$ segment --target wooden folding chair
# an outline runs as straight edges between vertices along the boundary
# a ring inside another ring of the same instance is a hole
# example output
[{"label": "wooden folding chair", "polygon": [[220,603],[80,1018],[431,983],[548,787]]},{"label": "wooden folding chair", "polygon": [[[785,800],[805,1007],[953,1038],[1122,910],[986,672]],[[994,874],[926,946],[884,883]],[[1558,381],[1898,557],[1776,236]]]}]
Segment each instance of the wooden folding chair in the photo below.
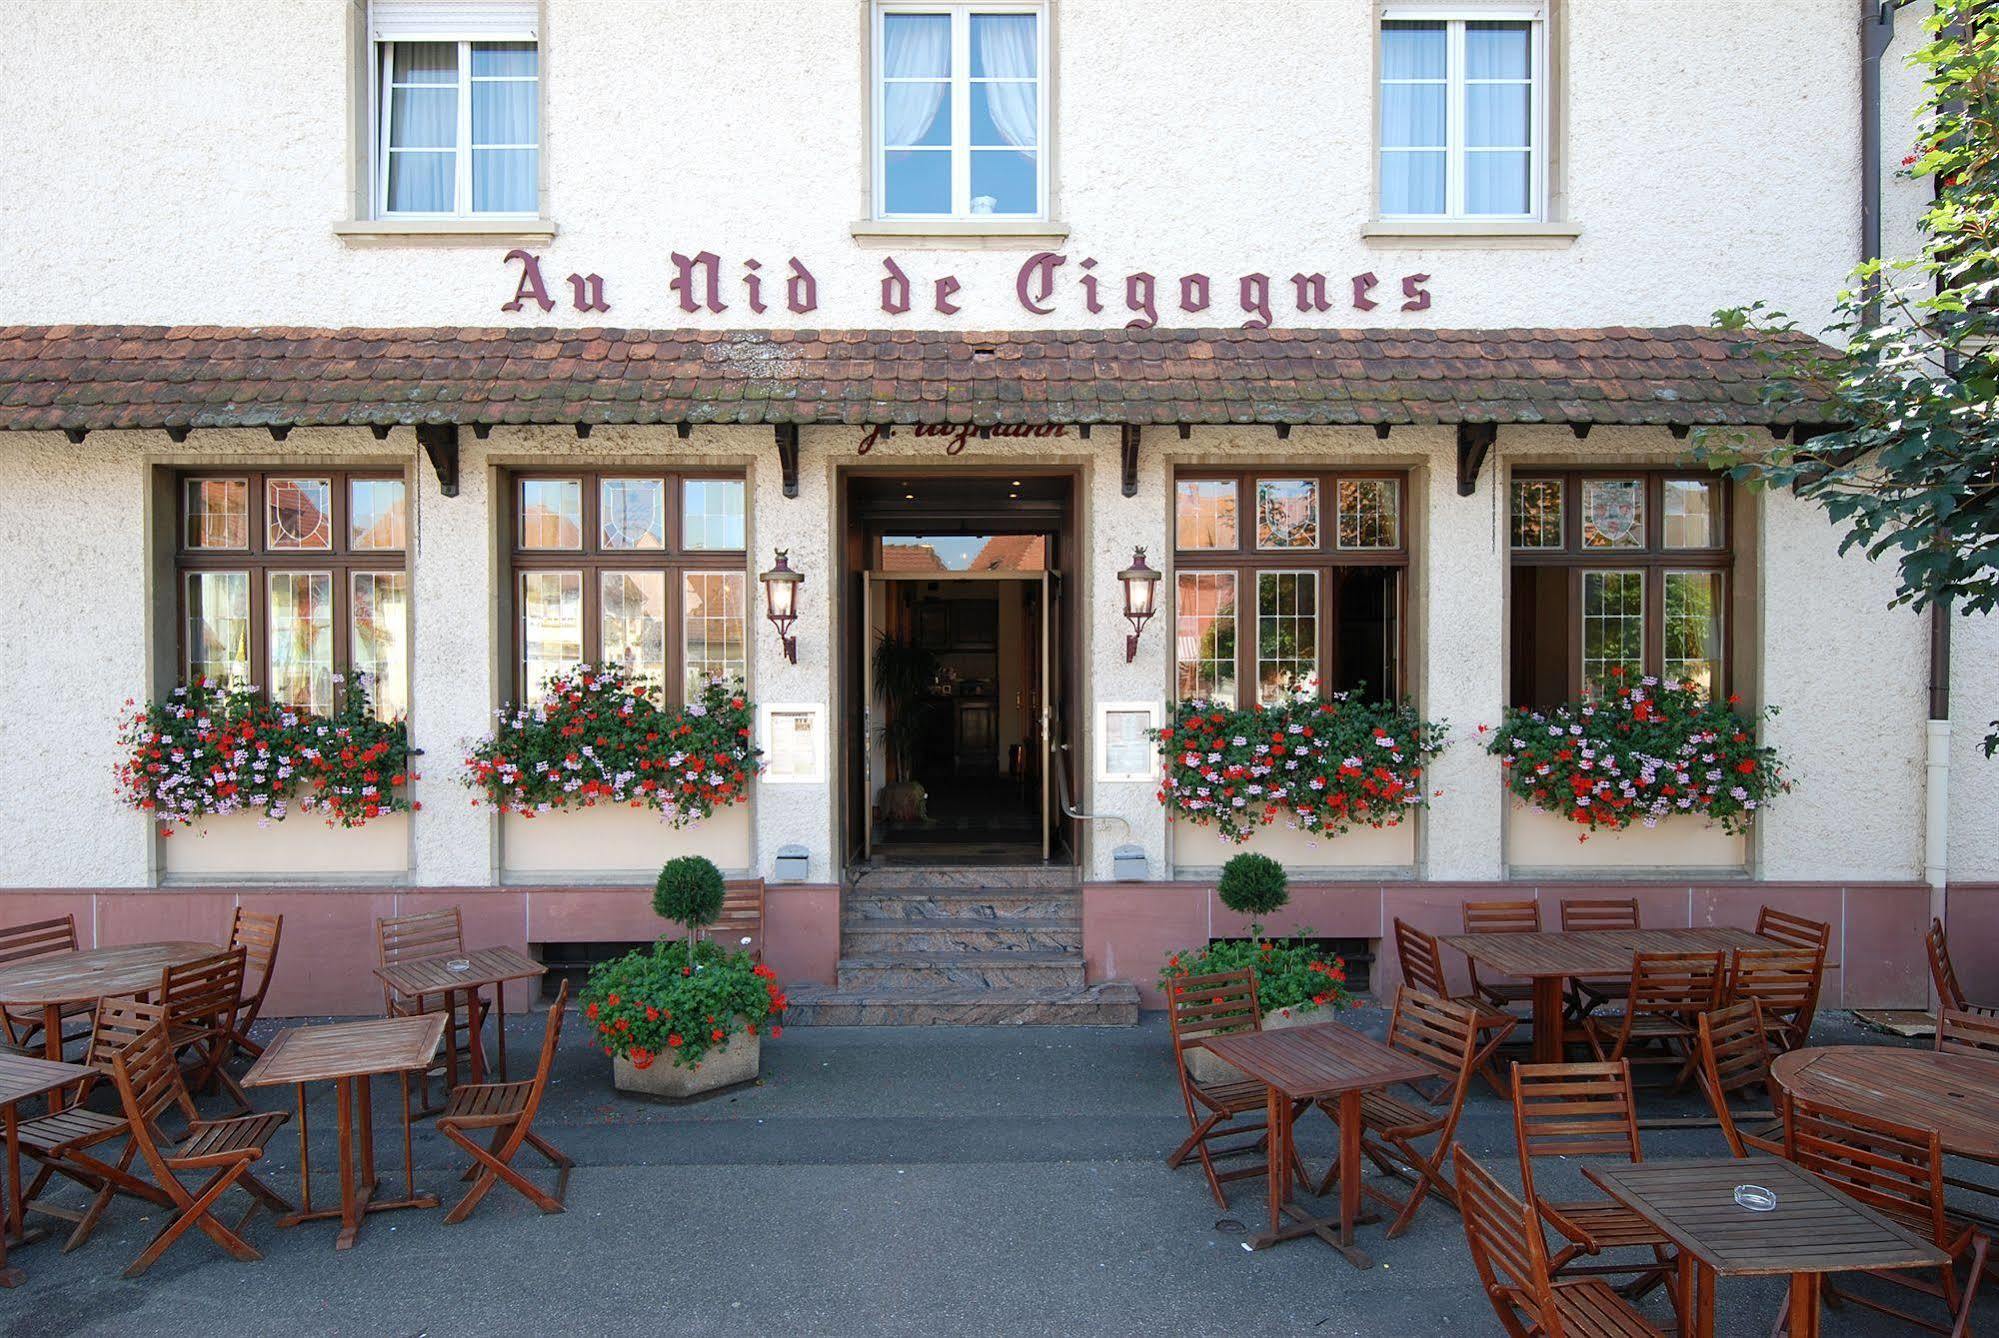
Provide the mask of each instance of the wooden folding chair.
[{"label": "wooden folding chair", "polygon": [[[249,912],[238,906],[234,911],[228,947],[242,949],[246,955],[246,995],[231,1023],[230,1050],[256,1058],[264,1048],[250,1038],[250,1030],[260,1016],[269,990],[283,925],[283,915]],[[254,980],[254,991],[249,983]]]},{"label": "wooden folding chair", "polygon": [[1729,1098],[1747,1089],[1760,1087],[1768,1100],[1774,1101],[1776,1090],[1769,1073],[1772,1054],[1760,1003],[1752,998],[1698,1016],[1701,1085],[1715,1112],[1716,1120],[1735,1158],[1757,1154],[1783,1156],[1782,1123],[1772,1109],[1743,1112],[1741,1117],[1756,1121],[1754,1128],[1743,1130]]},{"label": "wooden folding chair", "polygon": [[[1264,1153],[1267,1147],[1267,1122],[1260,1118],[1244,1121],[1245,1116],[1263,1116],[1267,1109],[1267,1089],[1263,1083],[1245,1078],[1204,1083],[1196,1081],[1189,1070],[1187,1052],[1214,1036],[1262,1029],[1254,973],[1247,969],[1177,979],[1168,986],[1168,1013],[1174,1060],[1191,1133],[1166,1159],[1169,1168],[1178,1168],[1191,1157],[1198,1158],[1217,1204],[1225,1209],[1229,1206],[1223,1184],[1268,1174],[1265,1160],[1218,1171],[1216,1160]],[[1217,1140],[1232,1140],[1218,1147]]]},{"label": "wooden folding chair", "polygon": [[[1947,1216],[1943,1153],[1938,1132],[1876,1119],[1797,1097],[1785,1102],[1785,1144],[1789,1158],[1848,1196],[1891,1217],[1948,1253],[1951,1262],[1940,1268],[1934,1280],[1900,1270],[1869,1272],[1870,1277],[1942,1302],[1950,1318],[1941,1323],[1841,1287],[1836,1291],[1830,1276],[1821,1285],[1828,1301],[1846,1300],[1936,1333],[1966,1334],[1989,1247],[1989,1239],[1973,1227]],[[1969,1256],[1969,1279],[1960,1284],[1954,1266]]]},{"label": "wooden folding chair", "polygon": [[[475,1160],[464,1176],[475,1181],[472,1187],[444,1218],[445,1224],[460,1224],[499,1179],[516,1189],[545,1213],[561,1212],[572,1160],[534,1133],[533,1124],[548,1084],[569,991],[566,979],[548,1012],[543,1049],[532,1080],[455,1086],[436,1124],[439,1131],[466,1149]],[[511,1165],[523,1144],[532,1146],[558,1169],[557,1185],[553,1194],[544,1193]],[[491,1130],[491,1141],[484,1148],[470,1135]]]},{"label": "wooden folding chair", "polygon": [[[1385,1234],[1392,1239],[1407,1230],[1424,1200],[1432,1194],[1455,1209],[1457,1197],[1446,1167],[1473,1074],[1484,1050],[1477,1012],[1471,1007],[1422,992],[1405,984],[1397,989],[1386,1042],[1392,1048],[1432,1065],[1445,1080],[1447,1107],[1441,1114],[1400,1100],[1385,1089],[1363,1093],[1361,1111],[1361,1149],[1382,1170],[1414,1186],[1406,1201],[1399,1201],[1368,1184],[1361,1190],[1398,1213]],[[1343,1168],[1330,1167],[1317,1193],[1324,1197]],[[1337,1103],[1326,1103],[1324,1108],[1337,1119]],[[1420,1141],[1435,1139],[1427,1152]]]},{"label": "wooden folding chair", "polygon": [[1933,919],[1925,937],[1929,965],[1938,1000],[1939,1009],[1990,1016],[1999,1016],[1999,1003],[1972,1002],[1967,999],[1957,976],[1950,956],[1946,932],[1941,920]]},{"label": "wooden folding chair", "polygon": [[[1611,1017],[1593,1016],[1584,1021],[1584,1033],[1599,1061],[1629,1059],[1635,1063],[1673,1063],[1680,1068],[1674,1087],[1682,1086],[1697,1066],[1698,1016],[1718,1006],[1724,981],[1722,952],[1636,953],[1632,974],[1622,1013]],[[1638,1047],[1657,1044],[1665,1055],[1649,1055]]]},{"label": "wooden folding chair", "polygon": [[1938,1015],[1934,1047],[1939,1052],[1965,1054],[1999,1061],[1999,1017],[1945,1009]]},{"label": "wooden folding chair", "polygon": [[[1637,930],[1642,927],[1639,903],[1636,898],[1564,898],[1559,905],[1563,932]],[[1608,1003],[1622,1000],[1627,995],[1628,981],[1621,979],[1576,980],[1570,982],[1566,1003],[1570,1020],[1578,1022]]]},{"label": "wooden folding chair", "polygon": [[[0,928],[0,968],[44,957],[76,952],[79,946],[74,915]],[[29,1012],[11,1013],[0,1009],[0,1029],[7,1041],[31,1053],[31,1044],[44,1030],[44,1014],[39,1008]],[[65,1008],[61,1014],[64,1019],[92,1014],[90,1004],[76,1004]],[[64,1035],[63,1045],[85,1038],[88,1031]]]},{"label": "wooden folding chair", "polygon": [[[126,1162],[135,1147],[149,1169],[160,1197],[145,1197],[170,1209],[169,1219],[123,1274],[130,1279],[141,1275],[188,1230],[198,1228],[237,1260],[249,1262],[262,1256],[238,1234],[260,1205],[279,1215],[289,1214],[293,1207],[249,1171],[275,1132],[290,1118],[287,1112],[264,1112],[215,1121],[199,1120],[183,1081],[165,1022],[161,1022],[113,1057],[113,1075],[123,1109],[129,1141]],[[188,1121],[187,1137],[169,1151],[161,1147],[154,1129],[158,1116],[170,1104],[179,1106]],[[244,1189],[253,1200],[232,1230],[211,1215],[218,1198],[233,1185]],[[183,1172],[213,1172],[192,1192],[178,1178]]]},{"label": "wooden folding chair", "polygon": [[1727,1003],[1757,1002],[1772,1044],[1782,1053],[1805,1047],[1809,1042],[1810,1030],[1820,995],[1824,961],[1822,950],[1798,948],[1770,948],[1733,950],[1722,1000]]},{"label": "wooden folding chair", "polygon": [[[19,1125],[20,1148],[38,1164],[35,1176],[22,1193],[29,1209],[74,1224],[64,1252],[78,1248],[89,1236],[116,1192],[126,1192],[150,1201],[164,1202],[159,1193],[129,1173],[129,1164],[136,1150],[129,1142],[117,1161],[106,1161],[94,1150],[127,1135],[126,1118],[89,1109],[85,1104],[99,1078],[110,1079],[116,1054],[165,1024],[165,1005],[129,998],[105,998],[98,1003],[85,1064],[95,1072],[64,1092],[61,1106],[50,1113]],[[42,1195],[52,1179],[59,1175],[89,1190],[93,1199],[86,1210],[73,1210],[45,1200]]]},{"label": "wooden folding chair", "polygon": [[164,969],[156,1001],[166,1005],[168,1038],[176,1056],[184,1056],[185,1076],[193,1090],[204,1090],[219,1083],[245,1112],[252,1106],[238,1080],[223,1067],[234,1044],[234,1020],[243,1004],[247,951],[237,948]]},{"label": "wooden folding chair", "polygon": [[[1540,904],[1533,900],[1499,901],[1466,902],[1461,905],[1463,932],[1467,934],[1541,932]],[[1494,1006],[1502,1009],[1531,1002],[1532,984],[1510,981],[1481,981],[1477,963],[1468,959],[1470,980],[1474,993]]]},{"label": "wooden folding chair", "polygon": [[[1476,1070],[1497,1096],[1505,1097],[1506,1090],[1497,1073],[1494,1061],[1501,1042],[1522,1021],[1515,1015],[1494,1007],[1474,994],[1458,995],[1451,993],[1443,964],[1441,946],[1435,937],[1398,918],[1394,921],[1396,946],[1404,980],[1415,989],[1425,994],[1470,1008],[1475,1012],[1482,1040],[1481,1051],[1476,1061]],[[1432,1101],[1441,1100],[1441,1091]]]},{"label": "wooden folding chair", "polygon": [[[1613,1199],[1554,1202],[1542,1198],[1535,1187],[1534,1162],[1547,1157],[1609,1156],[1635,1163],[1643,1160],[1628,1062],[1516,1065],[1512,1073],[1515,1133],[1525,1197],[1535,1210],[1566,1242],[1548,1263],[1554,1275],[1639,1274],[1626,1288],[1640,1293],[1665,1283],[1677,1309],[1681,1301],[1674,1288],[1675,1257],[1668,1238],[1632,1209]],[[1606,1250],[1645,1248],[1652,1254],[1651,1262],[1577,1264],[1577,1259],[1600,1257]]]},{"label": "wooden folding chair", "polygon": [[[421,1101],[419,1114],[430,1115],[442,1108],[430,1102],[430,1079],[442,1075],[448,1090],[459,1085],[460,1054],[469,1055],[474,1033],[482,1027],[488,1008],[475,992],[462,995],[428,995],[412,1000],[400,996],[385,983],[383,987],[386,1016],[409,1016],[449,1010],[450,1021],[446,1028],[444,1052],[423,1072],[419,1085]],[[442,957],[459,957],[465,955],[460,908],[452,908],[377,919],[379,967],[406,961]],[[461,1006],[460,999],[470,999],[470,1006]]]},{"label": "wooden folding chair", "polygon": [[1515,1197],[1460,1146],[1454,1152],[1456,1185],[1467,1243],[1480,1282],[1505,1331],[1514,1338],[1544,1335],[1548,1338],[1666,1338],[1666,1331],[1657,1327],[1601,1278],[1558,1280],[1553,1276],[1541,1231],[1531,1207]]},{"label": "wooden folding chair", "polygon": [[1813,949],[1823,953],[1832,951],[1832,926],[1821,920],[1808,920],[1803,916],[1780,910],[1773,906],[1765,906],[1756,912],[1756,934],[1782,947]]}]

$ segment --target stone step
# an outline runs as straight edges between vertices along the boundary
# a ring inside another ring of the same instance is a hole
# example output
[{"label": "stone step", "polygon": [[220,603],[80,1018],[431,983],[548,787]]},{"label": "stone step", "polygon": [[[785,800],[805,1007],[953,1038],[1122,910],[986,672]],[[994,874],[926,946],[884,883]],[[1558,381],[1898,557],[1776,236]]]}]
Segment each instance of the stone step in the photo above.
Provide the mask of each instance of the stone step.
[{"label": "stone step", "polygon": [[863,958],[898,958],[909,954],[1020,953],[1080,952],[1083,944],[1080,920],[1025,919],[984,921],[932,918],[848,921],[842,931],[842,950],[847,956]]},{"label": "stone step", "polygon": [[1135,1026],[1140,1018],[1137,986],[1128,981],[1116,980],[1065,991],[942,988],[883,991],[832,989],[810,985],[791,988],[783,1024],[787,1026],[816,1025],[1026,1025]]},{"label": "stone step", "polygon": [[887,921],[920,920],[986,922],[1080,920],[1081,900],[1079,891],[1056,889],[994,889],[944,888],[870,889],[864,883],[861,889],[848,891],[843,897],[843,923],[851,927]]},{"label": "stone step", "polygon": [[903,953],[882,957],[843,956],[839,961],[836,978],[840,990],[892,994],[906,991],[944,988],[1038,992],[1081,990],[1086,984],[1084,959],[1079,952],[1011,952]]},{"label": "stone step", "polygon": [[863,866],[851,872],[848,884],[849,895],[896,889],[963,888],[1018,889],[1023,888],[1076,888],[1078,875],[1072,866],[937,865],[907,866]]}]

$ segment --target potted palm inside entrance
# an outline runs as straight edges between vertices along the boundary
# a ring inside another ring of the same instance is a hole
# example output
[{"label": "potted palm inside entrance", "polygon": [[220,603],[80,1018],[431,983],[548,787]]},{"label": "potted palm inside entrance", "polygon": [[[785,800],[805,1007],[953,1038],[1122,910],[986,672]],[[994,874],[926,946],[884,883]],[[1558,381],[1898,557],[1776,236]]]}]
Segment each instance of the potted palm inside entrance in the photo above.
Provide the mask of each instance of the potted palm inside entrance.
[{"label": "potted palm inside entrance", "polygon": [[883,822],[907,825],[923,821],[927,793],[914,774],[928,704],[927,692],[938,671],[937,654],[912,639],[885,634],[876,642],[872,663],[872,678],[885,706],[884,743],[893,779],[884,785],[877,799]]}]

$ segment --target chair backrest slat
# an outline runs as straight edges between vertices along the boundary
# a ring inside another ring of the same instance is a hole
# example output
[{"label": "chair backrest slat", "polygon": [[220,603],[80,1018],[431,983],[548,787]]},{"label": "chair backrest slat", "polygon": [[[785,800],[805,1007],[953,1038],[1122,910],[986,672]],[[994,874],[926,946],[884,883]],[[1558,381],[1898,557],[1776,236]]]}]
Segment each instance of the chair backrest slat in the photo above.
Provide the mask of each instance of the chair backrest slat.
[{"label": "chair backrest slat", "polygon": [[1941,1052],[1967,1054],[1999,1061],[1999,1017],[1944,1009],[1939,1012],[1934,1048]]},{"label": "chair backrest slat", "polygon": [[190,1121],[197,1116],[183,1083],[164,1019],[149,1027],[112,1058],[112,1074],[129,1127],[129,1135],[154,1175],[163,1181],[173,1175],[169,1160],[158,1144],[154,1125],[169,1104],[179,1104]]},{"label": "chair backrest slat", "polygon": [[1626,1009],[1629,1018],[1648,1014],[1673,1016],[1692,1026],[1696,1015],[1717,1007],[1724,981],[1722,952],[1636,953]]},{"label": "chair backrest slat", "polygon": [[1435,937],[1398,918],[1393,922],[1398,956],[1404,980],[1413,987],[1435,997],[1448,999],[1450,995],[1439,942]]},{"label": "chair backrest slat", "polygon": [[128,1048],[148,1031],[166,1021],[167,1009],[164,1003],[128,997],[107,997],[99,1000],[94,1016],[92,1031],[84,1062],[107,1075],[112,1073],[114,1056]]},{"label": "chair backrest slat", "polygon": [[46,920],[0,927],[0,966],[79,950],[74,915],[66,915]]},{"label": "chair backrest slat", "polygon": [[240,906],[234,909],[228,947],[243,949],[246,955],[246,987],[260,1007],[268,991],[282,932],[283,915],[246,911]]},{"label": "chair backrest slat", "polygon": [[1753,998],[1699,1015],[1701,1082],[1715,1111],[1724,1136],[1737,1158],[1749,1154],[1735,1123],[1728,1099],[1739,1091],[1759,1085],[1769,1090],[1771,1054],[1760,1003]]},{"label": "chair backrest slat", "polygon": [[524,1123],[531,1126],[548,1084],[557,1051],[559,1037],[569,995],[569,982],[564,978],[559,988],[557,997],[550,1006],[545,1023],[544,1044],[540,1055],[529,1096],[521,1116]]},{"label": "chair backrest slat", "polygon": [[1391,1047],[1453,1073],[1469,1073],[1478,1047],[1478,1020],[1476,1011],[1405,984],[1397,988],[1387,1040]]},{"label": "chair backrest slat", "polygon": [[1637,930],[1641,928],[1639,903],[1636,898],[1617,899],[1564,899],[1560,904],[1561,923],[1564,932],[1579,932],[1605,930]]},{"label": "chair backrest slat", "polygon": [[1932,977],[1941,1007],[1958,1011],[1966,1011],[1967,999],[1956,975],[1949,952],[1947,934],[1941,921],[1934,918],[1924,938]]},{"label": "chair backrest slat", "polygon": [[1732,953],[1725,997],[1732,1003],[1754,1000],[1761,1004],[1766,1017],[1798,1030],[1800,1044],[1809,1030],[1820,994],[1824,959],[1820,949],[1771,948],[1767,949],[1737,949]]},{"label": "chair backrest slat", "polygon": [[1562,1333],[1560,1319],[1554,1312],[1545,1242],[1531,1207],[1506,1189],[1460,1145],[1453,1150],[1456,1187],[1463,1226],[1474,1266],[1491,1302],[1509,1332]]},{"label": "chair backrest slat", "polygon": [[1176,1052],[1185,1062],[1182,1052],[1212,1036],[1261,1029],[1261,1016],[1253,973],[1248,968],[1174,980],[1168,988],[1169,1022]]},{"label": "chair backrest slat", "polygon": [[1541,931],[1540,904],[1534,900],[1464,902],[1461,908],[1464,932],[1468,934],[1487,933],[1528,933]]},{"label": "chair backrest slat", "polygon": [[1786,947],[1829,951],[1831,925],[1778,910],[1766,905],[1760,909],[1755,931],[1758,935],[1772,940]]},{"label": "chair backrest slat", "polygon": [[246,951],[236,948],[163,969],[159,1001],[166,1006],[169,1029],[206,1025],[218,1019],[226,1022],[233,1017],[242,1000],[245,978]]},{"label": "chair backrest slat", "polygon": [[461,910],[455,907],[378,919],[378,966],[389,966],[406,961],[460,955],[464,952]]},{"label": "chair backrest slat", "polygon": [[1532,1161],[1539,1157],[1610,1156],[1640,1162],[1642,1154],[1627,1060],[1573,1064],[1516,1064],[1512,1071],[1515,1132],[1525,1184],[1532,1195]]},{"label": "chair backrest slat", "polygon": [[1949,1238],[1944,1204],[1945,1184],[1939,1133],[1881,1120],[1794,1096],[1785,1103],[1785,1135],[1787,1155],[1796,1163],[1862,1203],[1912,1224],[1920,1224],[1935,1243],[1945,1245]]}]

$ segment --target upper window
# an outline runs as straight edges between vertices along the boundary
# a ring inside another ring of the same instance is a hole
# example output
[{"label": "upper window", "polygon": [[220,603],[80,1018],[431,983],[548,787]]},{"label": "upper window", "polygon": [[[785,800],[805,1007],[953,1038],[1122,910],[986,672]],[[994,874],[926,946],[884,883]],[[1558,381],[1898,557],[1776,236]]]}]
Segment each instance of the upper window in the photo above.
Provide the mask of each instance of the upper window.
[{"label": "upper window", "polygon": [[1047,21],[1042,3],[942,4],[880,0],[875,9],[874,167],[876,214],[891,219],[1045,218],[1047,187]]},{"label": "upper window", "polygon": [[1433,8],[1390,5],[1381,26],[1378,114],[1379,211],[1382,216],[1484,219],[1531,219],[1541,217],[1544,196],[1545,64],[1544,24],[1528,10],[1471,7],[1451,15]]},{"label": "upper window", "polygon": [[409,524],[405,481],[397,476],[277,470],[260,473],[188,474],[178,479],[178,588],[183,672],[230,688],[265,684],[272,699],[328,715],[342,703],[337,685],[353,675],[363,675],[375,712],[384,719],[402,717],[408,709],[408,640],[410,589],[406,558]]},{"label": "upper window", "polygon": [[382,217],[536,216],[540,202],[540,64],[532,4],[498,0],[473,6],[393,0],[374,0],[376,115],[375,211]]},{"label": "upper window", "polygon": [[1727,493],[1724,481],[1714,476],[1653,473],[1609,474],[1573,473],[1516,476],[1511,483],[1510,526],[1513,689],[1517,702],[1546,707],[1580,696],[1603,696],[1648,676],[1663,678],[1718,695],[1726,686],[1731,565]]},{"label": "upper window", "polygon": [[743,681],[748,659],[745,481],[740,477],[695,477],[626,471],[596,473],[524,474],[515,478],[513,535],[517,690],[526,701],[538,698],[549,678],[580,663],[616,665],[646,685],[660,704],[696,699],[709,680]]}]

